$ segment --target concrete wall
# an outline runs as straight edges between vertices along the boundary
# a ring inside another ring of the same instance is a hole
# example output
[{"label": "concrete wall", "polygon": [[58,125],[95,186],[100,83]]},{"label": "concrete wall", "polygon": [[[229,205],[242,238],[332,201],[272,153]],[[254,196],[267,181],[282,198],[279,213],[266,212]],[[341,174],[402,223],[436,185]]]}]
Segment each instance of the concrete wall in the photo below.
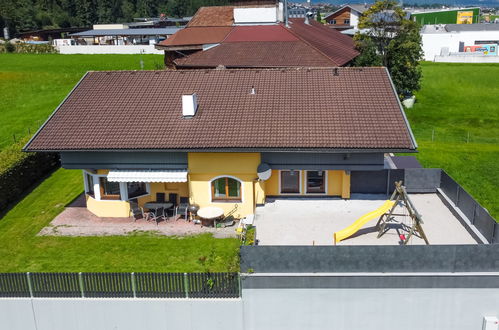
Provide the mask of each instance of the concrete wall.
[{"label": "concrete wall", "polygon": [[[422,45],[424,53],[424,59],[428,61],[434,61],[436,56],[441,54],[441,49],[446,46],[450,52],[459,52],[459,42],[464,42],[465,45],[474,45],[475,41],[482,40],[480,41],[493,40],[499,40],[499,31],[476,31],[474,32],[448,33],[425,33],[421,34],[422,38]],[[492,58],[496,56],[488,56]]]},{"label": "concrete wall", "polygon": [[[499,316],[499,288],[349,288],[333,287],[315,288],[305,285],[296,287],[280,288],[243,288],[242,299],[101,299],[50,299],[8,298],[0,299],[0,329],[17,330],[137,330],[169,329],[184,330],[280,330],[325,329],[346,330],[361,329],[384,330],[424,330],[428,329],[449,330],[481,330],[483,316]],[[376,278],[364,280],[376,282]]]},{"label": "concrete wall", "polygon": [[330,289],[296,288],[287,289],[243,289],[245,329],[274,330],[311,330],[320,329],[349,330],[403,330],[481,330],[484,316],[499,316],[499,289],[431,289],[344,289],[338,288]]},{"label": "concrete wall", "polygon": [[444,56],[436,55],[434,59],[434,62],[457,63],[499,63],[499,56],[474,56],[450,55]]},{"label": "concrete wall", "polygon": [[58,46],[57,48],[60,54],[141,54],[139,53],[148,54],[157,54],[161,55],[164,54],[163,50],[157,50],[154,45],[76,45],[74,46]]},{"label": "concrete wall", "polygon": [[195,329],[238,330],[243,329],[242,304],[240,299],[52,299],[6,298],[0,300],[0,329],[11,330],[116,330],[156,330],[161,329],[190,330]]}]

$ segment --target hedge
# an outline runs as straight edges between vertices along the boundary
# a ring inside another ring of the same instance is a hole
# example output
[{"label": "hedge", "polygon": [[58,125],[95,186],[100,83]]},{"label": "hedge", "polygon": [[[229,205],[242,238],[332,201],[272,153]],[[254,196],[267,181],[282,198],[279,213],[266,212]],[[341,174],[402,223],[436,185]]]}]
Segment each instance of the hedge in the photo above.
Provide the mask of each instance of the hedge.
[{"label": "hedge", "polygon": [[[15,48],[13,52],[16,53],[28,53],[37,54],[56,53],[58,52],[56,48],[53,46],[49,44],[32,44],[22,43],[18,43],[16,44],[9,44],[14,46]],[[9,51],[5,48],[7,44],[0,44],[0,53],[4,53]]]},{"label": "hedge", "polygon": [[26,153],[21,150],[27,139],[24,139],[4,149],[0,153],[0,211],[5,210],[10,204],[19,200],[23,193],[35,183],[49,173],[56,169],[60,166],[59,157],[57,153]]}]

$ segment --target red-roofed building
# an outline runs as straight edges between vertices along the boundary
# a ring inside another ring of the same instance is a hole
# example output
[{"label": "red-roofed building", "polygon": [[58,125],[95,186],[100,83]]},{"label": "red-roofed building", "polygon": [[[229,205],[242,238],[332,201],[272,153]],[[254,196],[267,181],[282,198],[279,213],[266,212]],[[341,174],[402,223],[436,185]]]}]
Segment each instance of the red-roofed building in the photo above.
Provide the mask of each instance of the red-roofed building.
[{"label": "red-roofed building", "polygon": [[165,51],[165,66],[176,68],[214,68],[220,66],[237,68],[300,67],[306,66],[329,67],[334,67],[347,65],[358,55],[352,39],[313,20],[297,19],[289,19],[288,24],[284,23],[284,15],[279,12],[279,7],[273,6],[243,7],[224,6],[220,7],[206,7],[200,8],[187,27],[163,42],[156,47]]}]

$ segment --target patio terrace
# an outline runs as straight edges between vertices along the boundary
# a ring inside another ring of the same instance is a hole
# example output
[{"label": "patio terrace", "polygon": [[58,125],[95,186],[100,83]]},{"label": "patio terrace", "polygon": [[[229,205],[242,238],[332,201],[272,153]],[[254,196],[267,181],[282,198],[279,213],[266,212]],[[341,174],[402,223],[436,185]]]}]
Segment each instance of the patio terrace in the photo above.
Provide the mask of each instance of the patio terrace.
[{"label": "patio terrace", "polygon": [[[383,194],[352,194],[351,199],[347,200],[339,199],[282,199],[268,200],[265,206],[257,208],[255,221],[258,245],[333,245],[333,233],[350,225],[361,216],[378,208],[388,198]],[[475,240],[435,193],[429,194],[408,194],[424,222],[422,226],[430,244],[478,244]],[[381,238],[377,238],[378,231],[374,228],[378,218],[373,219],[354,235],[338,243],[338,245],[396,245],[400,244],[399,234],[409,235],[401,224],[411,225],[410,217],[396,216],[397,222],[390,222],[389,229]],[[408,245],[420,245],[426,243],[419,237],[413,236],[409,241]],[[405,210],[399,206],[394,211],[399,214],[406,214]]]},{"label": "patio terrace", "polygon": [[49,225],[41,230],[38,234],[40,236],[94,236],[127,235],[138,233],[149,232],[153,234],[169,236],[184,236],[211,233],[217,238],[225,238],[236,237],[235,229],[237,225],[231,227],[221,228],[201,227],[201,225],[186,221],[178,216],[175,218],[171,216],[167,222],[163,220],[158,223],[141,219],[136,220],[132,217],[114,218],[98,217],[87,210],[86,205],[85,196],[83,193],[69,205],[59,215],[54,218]]}]

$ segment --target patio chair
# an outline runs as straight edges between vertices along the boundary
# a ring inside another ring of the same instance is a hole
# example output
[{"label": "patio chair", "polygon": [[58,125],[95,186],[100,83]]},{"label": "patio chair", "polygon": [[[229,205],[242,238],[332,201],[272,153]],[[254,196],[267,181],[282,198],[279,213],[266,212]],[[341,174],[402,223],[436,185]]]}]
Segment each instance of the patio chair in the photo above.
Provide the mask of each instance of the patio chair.
[{"label": "patio chair", "polygon": [[189,198],[187,197],[180,197],[180,202],[178,206],[176,206],[175,211],[175,217],[179,214],[183,215],[184,216],[184,220],[188,220],[188,216]]},{"label": "patio chair", "polygon": [[170,193],[169,196],[168,202],[172,204],[172,206],[166,210],[166,214],[173,216],[177,214],[175,212],[177,205],[177,198],[178,194],[174,193]]},{"label": "patio chair", "polygon": [[147,221],[147,215],[144,211],[142,207],[139,207],[138,202],[135,200],[130,200],[130,212],[135,221],[139,219],[146,219]]},{"label": "patio chair", "polygon": [[156,193],[156,202],[160,203],[164,203],[165,201],[165,193]]},{"label": "patio chair", "polygon": [[157,208],[159,209],[155,209],[149,210],[149,220],[152,220],[158,225],[161,218],[164,218],[164,209],[162,208]]}]

